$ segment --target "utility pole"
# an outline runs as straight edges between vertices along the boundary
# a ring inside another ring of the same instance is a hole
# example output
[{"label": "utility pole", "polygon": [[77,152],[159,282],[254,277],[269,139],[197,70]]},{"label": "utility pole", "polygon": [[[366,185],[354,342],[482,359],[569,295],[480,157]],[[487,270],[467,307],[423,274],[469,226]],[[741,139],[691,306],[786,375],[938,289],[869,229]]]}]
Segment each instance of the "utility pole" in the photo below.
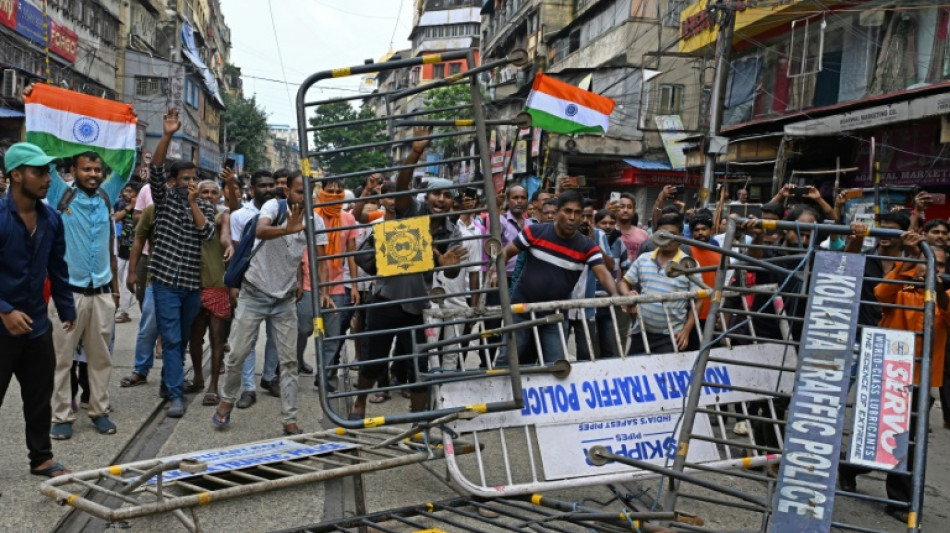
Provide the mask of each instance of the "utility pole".
[{"label": "utility pole", "polygon": [[721,0],[717,4],[708,6],[711,11],[711,16],[718,16],[719,32],[717,39],[715,74],[710,99],[710,119],[704,148],[705,160],[703,181],[700,197],[703,208],[708,206],[715,173],[716,157],[725,144],[725,140],[719,137],[722,119],[732,43],[735,24],[735,7]]}]

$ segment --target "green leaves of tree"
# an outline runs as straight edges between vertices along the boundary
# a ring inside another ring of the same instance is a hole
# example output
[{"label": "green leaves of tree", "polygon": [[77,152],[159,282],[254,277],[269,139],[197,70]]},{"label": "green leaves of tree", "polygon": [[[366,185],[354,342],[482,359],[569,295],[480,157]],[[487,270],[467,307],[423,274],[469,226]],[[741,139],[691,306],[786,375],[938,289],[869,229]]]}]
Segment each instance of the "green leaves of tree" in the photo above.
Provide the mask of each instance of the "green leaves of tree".
[{"label": "green leaves of tree", "polygon": [[[384,141],[386,137],[384,120],[336,128],[324,129],[313,132],[313,148],[310,153],[318,152]],[[334,153],[317,156],[319,165],[326,173],[341,174],[389,166],[386,147]],[[315,115],[309,119],[311,126],[315,127],[377,117],[370,107],[365,105],[358,110],[347,102],[334,102],[315,107]],[[347,187],[351,188],[360,184],[365,178],[347,179]]]}]

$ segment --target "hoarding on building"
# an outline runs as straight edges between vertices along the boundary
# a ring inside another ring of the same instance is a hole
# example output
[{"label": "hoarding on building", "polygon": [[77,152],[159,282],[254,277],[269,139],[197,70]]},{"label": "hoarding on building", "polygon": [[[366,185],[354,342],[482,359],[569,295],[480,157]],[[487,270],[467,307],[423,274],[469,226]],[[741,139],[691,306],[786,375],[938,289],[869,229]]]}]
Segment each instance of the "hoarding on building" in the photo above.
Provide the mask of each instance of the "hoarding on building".
[{"label": "hoarding on building", "polygon": [[18,9],[17,0],[0,0],[0,24],[8,27],[12,29],[16,29],[16,24]]},{"label": "hoarding on building", "polygon": [[50,34],[49,47],[50,51],[62,57],[70,62],[75,62],[78,48],[78,35],[69,28],[51,19],[49,21],[49,30]]},{"label": "hoarding on building", "polygon": [[42,11],[28,0],[19,0],[17,8],[16,32],[26,37],[34,43],[45,46],[43,15]]}]

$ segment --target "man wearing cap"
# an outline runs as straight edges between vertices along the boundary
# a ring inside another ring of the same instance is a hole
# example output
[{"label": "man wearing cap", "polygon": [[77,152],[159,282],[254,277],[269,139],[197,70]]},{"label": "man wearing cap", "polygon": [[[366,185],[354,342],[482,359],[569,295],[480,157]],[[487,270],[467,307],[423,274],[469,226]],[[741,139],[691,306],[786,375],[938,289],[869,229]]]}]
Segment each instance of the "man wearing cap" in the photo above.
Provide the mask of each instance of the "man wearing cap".
[{"label": "man wearing cap", "polygon": [[46,278],[50,279],[52,299],[65,331],[73,331],[76,315],[65,256],[66,241],[61,217],[54,209],[41,203],[50,187],[49,165],[57,160],[48,156],[38,147],[29,143],[16,143],[8,149],[4,158],[4,165],[11,184],[8,196],[0,201],[0,404],[13,375],[18,379],[21,391],[31,474],[50,477],[64,474],[68,471],[53,459],[50,435],[51,407],[55,362],[51,325],[42,292]]},{"label": "man wearing cap", "polygon": [[109,347],[112,341],[115,314],[119,296],[114,249],[114,228],[110,210],[129,177],[114,173],[105,181],[102,175],[103,165],[99,154],[89,151],[75,156],[70,165],[73,182],[67,184],[54,168],[50,167],[51,183],[47,197],[48,203],[61,213],[66,239],[66,260],[69,267],[69,281],[77,312],[77,328],[68,333],[59,328],[54,305],[49,308],[57,360],[54,385],[52,438],[62,440],[71,439],[76,416],[71,407],[72,399],[70,373],[76,348],[81,339],[88,360],[87,364],[90,388],[88,415],[99,434],[115,434],[116,426],[108,417],[109,398],[108,386],[112,371],[112,361]]},{"label": "man wearing cap", "polygon": [[[430,304],[424,298],[433,284],[433,272],[389,276],[377,279],[370,304],[393,303],[368,308],[366,332],[381,332],[367,337],[367,353],[363,355],[369,360],[379,360],[387,358],[395,339],[397,356],[412,354],[411,330],[420,344],[425,342],[422,313]],[[411,168],[401,170],[396,179],[396,191],[407,193],[395,198],[396,219],[401,219],[428,215],[433,242],[459,238],[458,228],[447,216],[453,203],[452,182],[441,178],[429,178],[424,203],[407,194],[411,187],[412,165],[416,165],[430,141],[426,139],[412,142],[412,150],[404,163]],[[433,259],[436,267],[454,267],[468,258],[468,251],[458,244],[450,248],[442,244],[433,246]],[[382,362],[361,366],[357,387],[363,391],[370,388],[388,372],[388,364]],[[393,365],[393,374],[406,384],[415,380],[414,363],[410,360],[402,360]],[[410,392],[410,408],[414,413],[426,409],[426,387],[415,387]],[[362,419],[365,415],[367,393],[357,395],[350,414],[350,419]],[[459,268],[449,268],[443,271],[447,277],[454,278],[459,275]],[[418,357],[418,365],[424,372],[427,368],[427,357]],[[414,138],[427,135],[428,130],[418,127],[413,133]],[[403,332],[396,334],[391,330],[405,327]]]}]

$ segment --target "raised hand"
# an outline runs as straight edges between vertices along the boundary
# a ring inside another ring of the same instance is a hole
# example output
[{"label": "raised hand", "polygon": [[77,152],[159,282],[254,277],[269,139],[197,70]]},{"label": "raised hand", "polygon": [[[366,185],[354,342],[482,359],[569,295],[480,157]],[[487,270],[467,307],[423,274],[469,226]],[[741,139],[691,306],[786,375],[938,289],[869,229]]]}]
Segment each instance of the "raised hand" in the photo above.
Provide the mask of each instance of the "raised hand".
[{"label": "raised hand", "polygon": [[302,204],[294,204],[289,206],[290,213],[288,218],[287,227],[287,233],[296,233],[304,229],[303,217],[304,207]]},{"label": "raised hand", "polygon": [[178,131],[182,125],[179,119],[179,111],[174,108],[170,108],[164,116],[163,119],[163,133],[168,136],[170,136]]},{"label": "raised hand", "polygon": [[[412,149],[413,151],[421,154],[430,143],[430,139],[424,139],[420,140],[417,140],[412,143]],[[413,138],[430,135],[432,131],[431,127],[418,126],[413,128]]]}]

